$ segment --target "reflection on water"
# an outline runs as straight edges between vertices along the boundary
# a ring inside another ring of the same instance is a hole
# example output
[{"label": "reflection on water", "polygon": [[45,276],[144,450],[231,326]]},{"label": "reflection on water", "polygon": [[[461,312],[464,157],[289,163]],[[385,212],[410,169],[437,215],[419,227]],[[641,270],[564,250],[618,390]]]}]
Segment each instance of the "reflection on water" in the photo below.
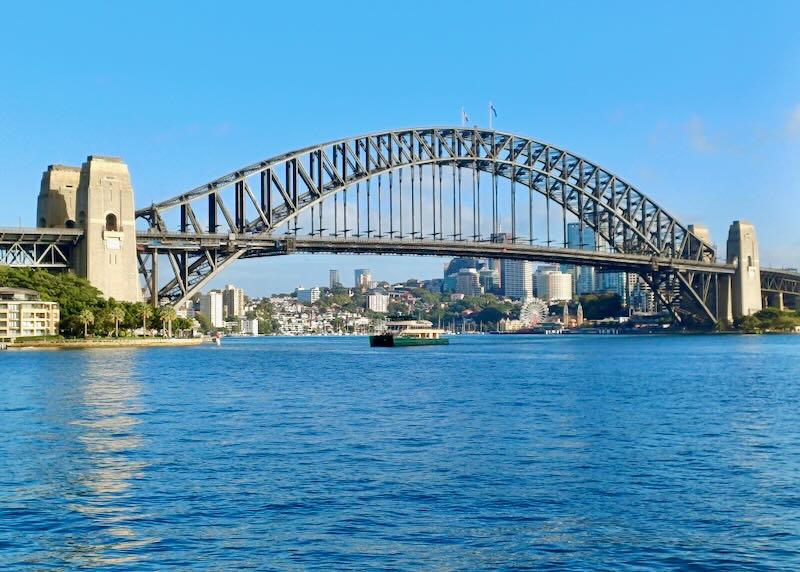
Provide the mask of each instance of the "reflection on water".
[{"label": "reflection on water", "polygon": [[133,352],[122,353],[110,360],[107,353],[99,351],[88,356],[79,392],[83,409],[83,416],[70,422],[80,429],[78,439],[85,449],[88,462],[83,473],[77,476],[78,494],[69,507],[97,524],[102,533],[85,537],[73,548],[75,552],[70,559],[77,564],[93,566],[125,563],[130,564],[142,558],[144,553],[138,549],[159,539],[138,536],[134,522],[145,517],[130,500],[129,491],[135,479],[140,478],[148,463],[131,457],[144,443],[136,430],[141,421],[136,415],[142,412],[140,397],[141,386],[134,378]]}]

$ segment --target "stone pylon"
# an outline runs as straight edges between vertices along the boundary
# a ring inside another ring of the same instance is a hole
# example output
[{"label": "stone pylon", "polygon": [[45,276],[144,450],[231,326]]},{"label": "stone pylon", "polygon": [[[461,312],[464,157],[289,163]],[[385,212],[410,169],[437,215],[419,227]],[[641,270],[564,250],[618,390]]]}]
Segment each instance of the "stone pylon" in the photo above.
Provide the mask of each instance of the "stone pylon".
[{"label": "stone pylon", "polygon": [[50,165],[43,174],[37,204],[37,226],[41,228],[74,228],[76,224],[76,217],[77,195],[80,179],[80,168],[61,165]]},{"label": "stone pylon", "polygon": [[127,165],[118,158],[90,156],[80,169],[78,189],[75,198],[75,226],[84,230],[84,236],[75,249],[73,264],[76,274],[86,278],[107,297],[122,301],[141,301],[141,294],[138,272],[134,196]]},{"label": "stone pylon", "polygon": [[728,300],[723,300],[723,306],[726,311],[730,311],[734,319],[753,314],[762,309],[760,269],[758,244],[755,229],[751,223],[744,221],[734,221],[730,227],[727,243],[727,263],[736,265],[736,271],[730,281],[730,292]]}]

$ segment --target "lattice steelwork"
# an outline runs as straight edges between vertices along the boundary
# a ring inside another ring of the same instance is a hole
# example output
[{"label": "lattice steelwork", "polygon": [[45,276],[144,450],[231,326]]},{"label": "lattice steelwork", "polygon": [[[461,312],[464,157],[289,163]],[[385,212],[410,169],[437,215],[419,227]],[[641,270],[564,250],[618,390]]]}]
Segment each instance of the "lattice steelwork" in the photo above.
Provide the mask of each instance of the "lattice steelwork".
[{"label": "lattice steelwork", "polygon": [[760,272],[761,276],[761,285],[762,293],[782,293],[800,296],[800,273],[788,270],[762,268]]},{"label": "lattice steelwork", "polygon": [[[397,130],[343,139],[288,153],[248,166],[179,196],[136,212],[148,227],[140,236],[140,270],[151,296],[177,304],[194,293],[215,274],[236,259],[285,253],[292,250],[403,253],[475,253],[477,245],[486,245],[487,255],[538,260],[568,246],[567,226],[570,221],[594,230],[595,244],[582,246],[577,259],[609,269],[620,268],[640,272],[678,318],[688,315],[714,321],[716,292],[715,252],[661,206],[616,175],[573,153],[526,137],[484,129],[447,127]],[[172,275],[163,285],[159,279],[159,259],[167,259]],[[513,255],[495,247],[506,244]],[[422,246],[434,243],[429,251]]]},{"label": "lattice steelwork", "polygon": [[0,228],[0,265],[53,269],[66,269],[71,267],[71,251],[83,235],[83,231],[74,229],[6,228]]}]

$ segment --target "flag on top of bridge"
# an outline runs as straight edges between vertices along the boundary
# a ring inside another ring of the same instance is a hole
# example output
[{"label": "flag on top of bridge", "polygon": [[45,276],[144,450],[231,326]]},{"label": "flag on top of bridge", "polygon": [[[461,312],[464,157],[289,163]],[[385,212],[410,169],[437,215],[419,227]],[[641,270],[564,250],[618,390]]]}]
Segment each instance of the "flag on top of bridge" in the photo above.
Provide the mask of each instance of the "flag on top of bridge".
[{"label": "flag on top of bridge", "polygon": [[467,125],[469,121],[469,117],[463,107],[461,109],[461,115],[462,127]]},{"label": "flag on top of bridge", "polygon": [[491,101],[489,103],[489,110],[491,114],[495,117],[497,117],[498,116],[496,110]]}]

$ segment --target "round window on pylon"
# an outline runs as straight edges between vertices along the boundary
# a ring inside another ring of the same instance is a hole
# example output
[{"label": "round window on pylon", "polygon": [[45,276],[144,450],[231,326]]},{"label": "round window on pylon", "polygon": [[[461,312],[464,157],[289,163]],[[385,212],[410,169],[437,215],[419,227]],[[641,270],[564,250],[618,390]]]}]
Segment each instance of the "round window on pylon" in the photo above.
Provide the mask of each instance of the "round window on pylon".
[{"label": "round window on pylon", "polygon": [[106,225],[105,229],[108,231],[118,231],[117,216],[111,213],[106,216]]}]

